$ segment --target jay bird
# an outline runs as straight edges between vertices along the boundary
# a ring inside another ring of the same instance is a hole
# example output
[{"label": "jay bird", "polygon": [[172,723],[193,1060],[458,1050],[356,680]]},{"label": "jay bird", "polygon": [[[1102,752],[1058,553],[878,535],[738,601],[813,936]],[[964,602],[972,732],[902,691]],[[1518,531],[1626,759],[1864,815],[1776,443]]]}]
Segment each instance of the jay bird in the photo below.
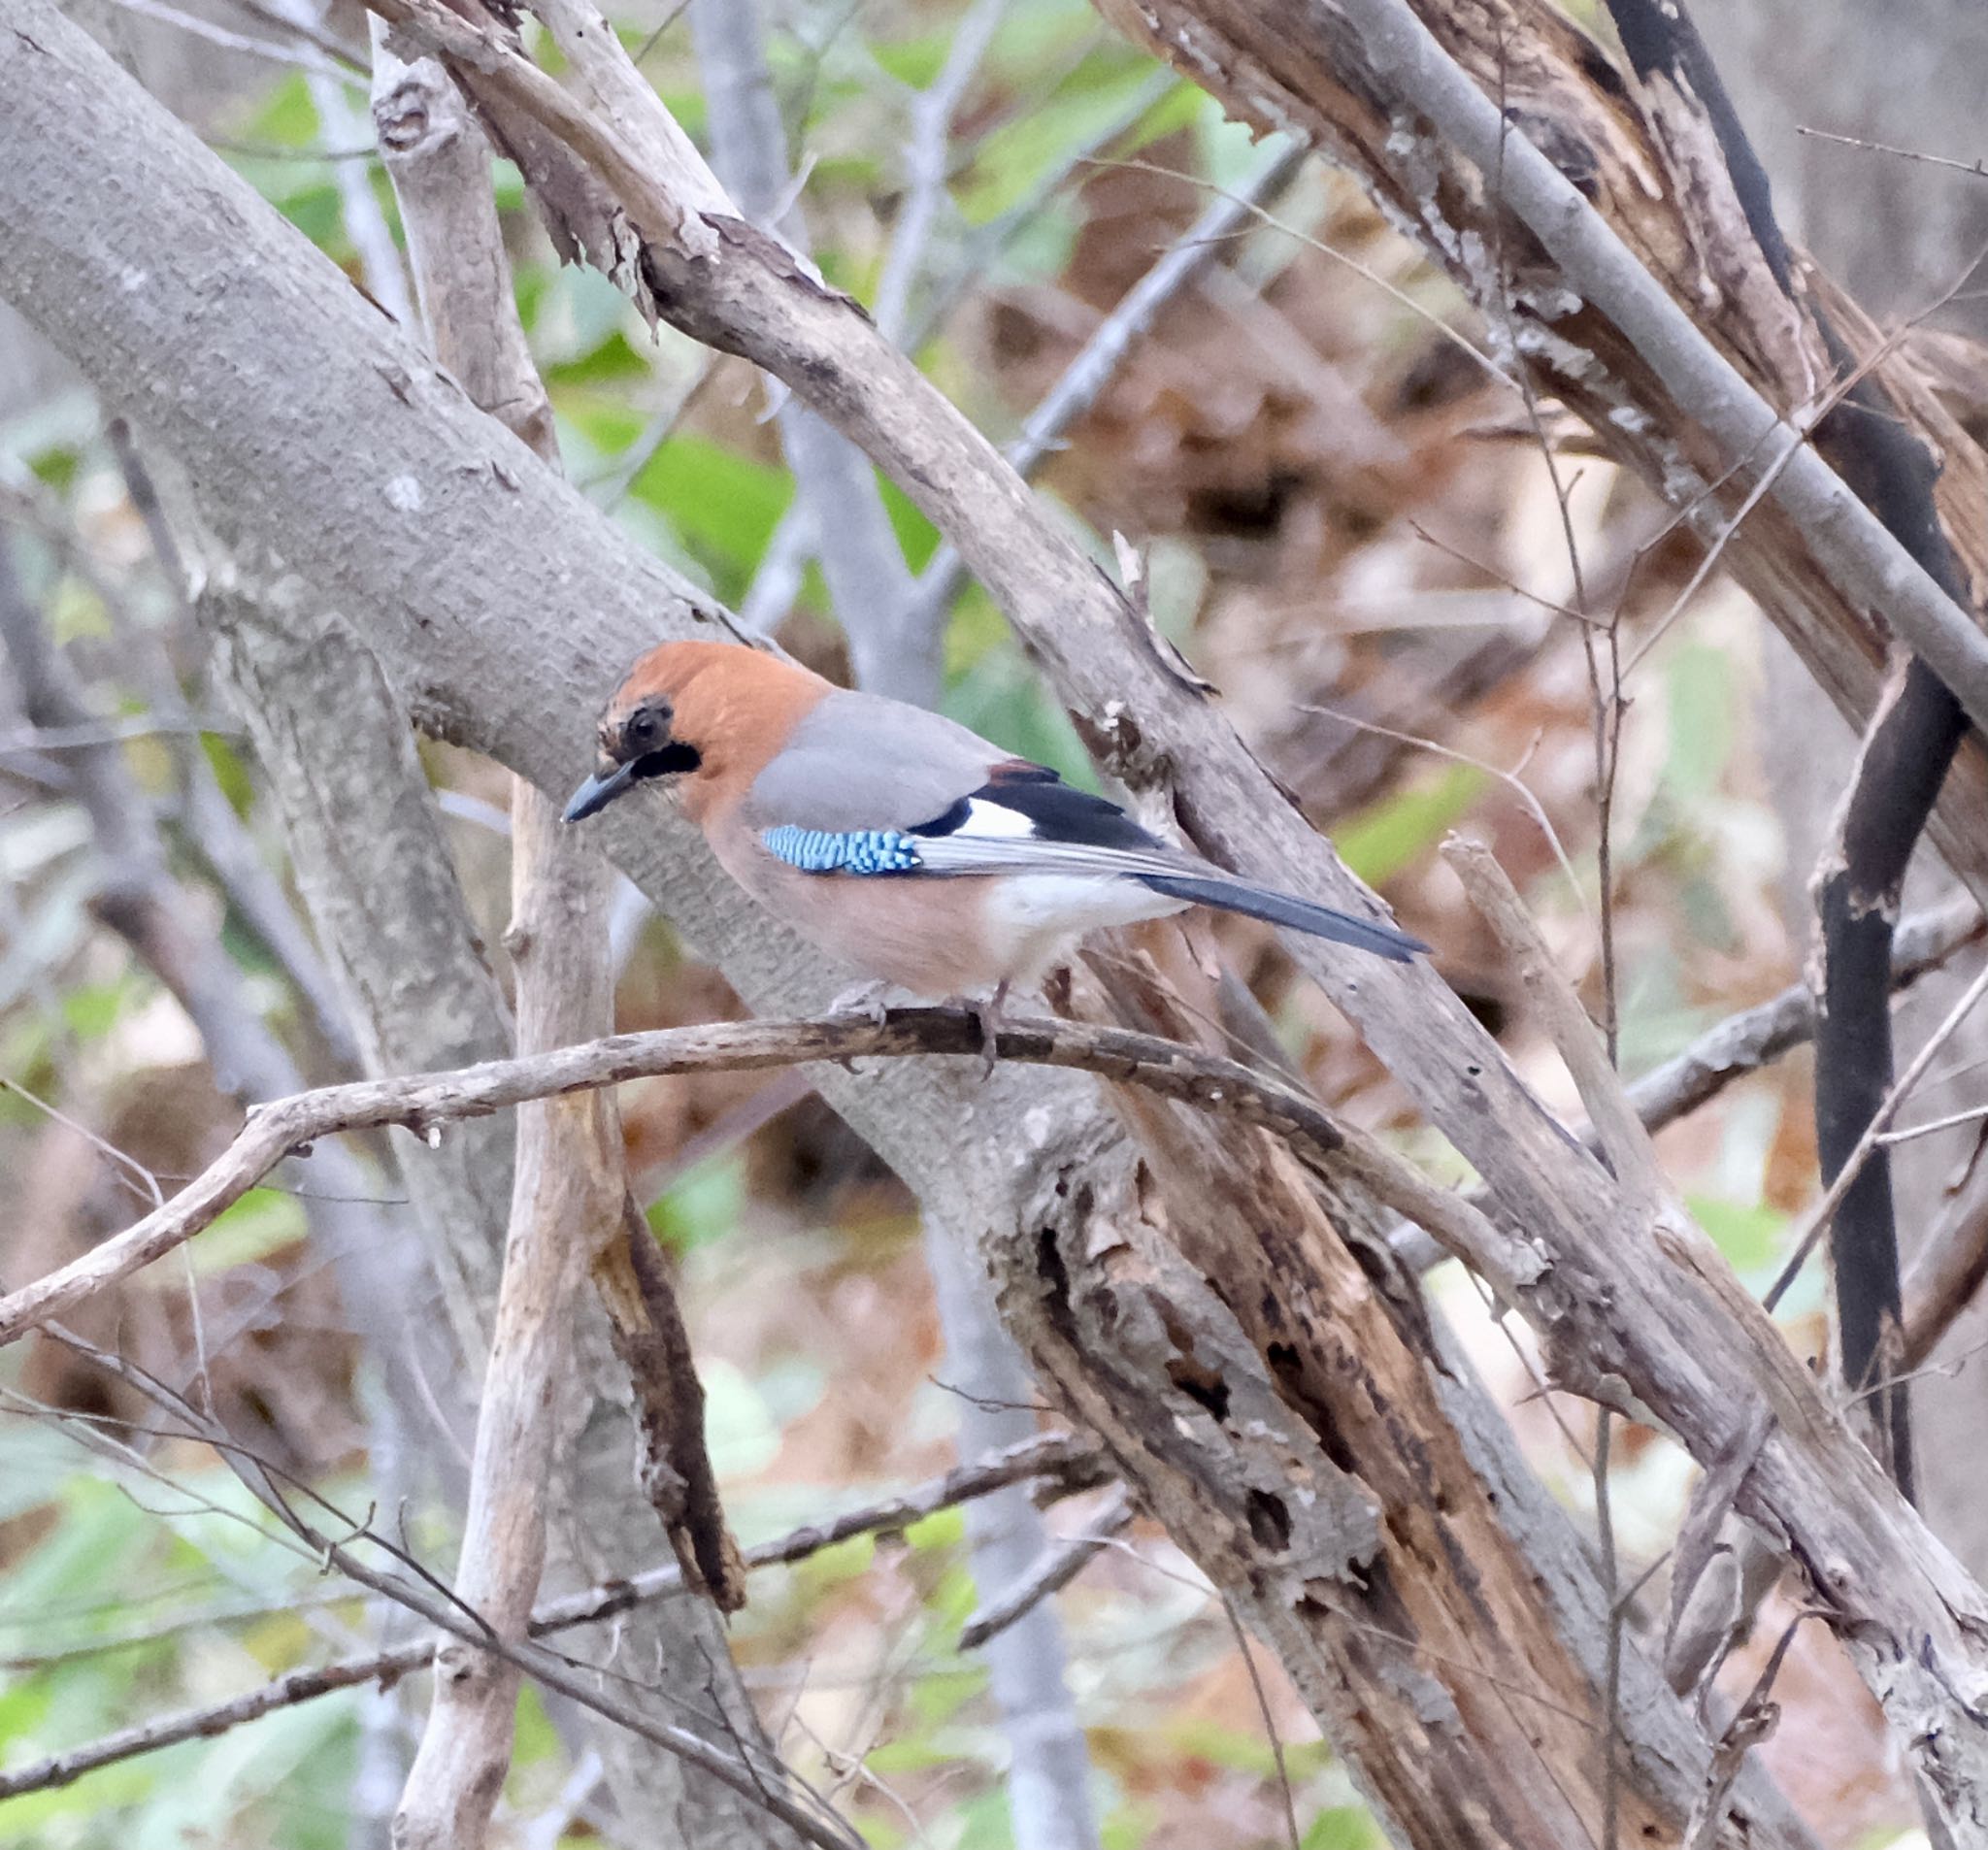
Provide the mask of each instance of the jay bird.
[{"label": "jay bird", "polygon": [[749,647],[714,642],[672,642],[638,658],[598,721],[599,769],[574,792],[563,816],[576,824],[643,783],[678,793],[683,814],[700,827],[719,863],[741,886],[848,971],[934,1001],[993,993],[978,1012],[988,1040],[1010,985],[1034,986],[1082,934],[1208,905],[1404,962],[1429,946],[1390,927],[1248,882],[1153,837],[1113,803],[1064,783],[1053,770],[1012,756],[948,718],[886,697],[844,690],[805,668]]}]

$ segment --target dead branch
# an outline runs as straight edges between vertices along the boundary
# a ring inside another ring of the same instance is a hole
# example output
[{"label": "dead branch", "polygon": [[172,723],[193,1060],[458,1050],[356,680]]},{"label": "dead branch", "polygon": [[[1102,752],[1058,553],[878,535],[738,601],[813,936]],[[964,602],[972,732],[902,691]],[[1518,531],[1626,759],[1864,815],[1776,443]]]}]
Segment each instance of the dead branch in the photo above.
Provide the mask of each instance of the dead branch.
[{"label": "dead branch", "polygon": [[[1731,1082],[1776,1061],[1812,1039],[1816,1020],[1816,999],[1807,982],[1798,982],[1763,1003],[1731,1015],[1696,1038],[1684,1050],[1628,1084],[1628,1095],[1644,1126],[1653,1134],[1706,1105]],[[1988,923],[1974,900],[1966,896],[1902,921],[1896,935],[1890,976],[1893,992],[1899,994],[1980,938]]]},{"label": "dead branch", "polygon": [[[1261,1157],[1262,1140],[1187,1138],[1204,1176],[1182,1200],[1193,1261],[1174,1250],[1173,1195],[1139,1174],[1081,1089],[996,1085],[1000,1136],[961,1146],[962,1109],[977,1097],[942,1078],[824,1080],[871,1140],[977,1239],[1002,1280],[1004,1308],[1056,1392],[1120,1431],[1143,1497],[1275,1637],[1312,1703],[1418,1821],[1483,1820],[1486,1777],[1550,1840],[1582,1842],[1594,1630],[1591,1572],[1476,1395],[1434,1356],[1411,1292],[1378,1292],[1306,1182]],[[280,528],[305,568],[351,589],[424,719],[557,787],[576,772],[606,671],[654,635],[697,628],[693,597],[547,480],[522,450],[477,433],[453,389],[308,265],[284,266],[282,226],[86,52],[41,0],[28,0],[36,41],[59,47],[52,70],[0,56],[0,145],[42,181],[8,209],[68,229],[0,246],[0,275],[117,396],[137,400],[231,489],[236,523]],[[1772,1335],[1736,1305],[1686,1303],[1589,1158],[1578,1157],[1437,980],[1312,956],[1308,963],[1496,1189],[1515,1239],[1499,1252],[1574,1379],[1588,1351],[1672,1409],[1692,1445],[1713,1448],[1734,1381],[1756,1373],[1789,1396],[1807,1392],[1775,1374]],[[1044,542],[999,479],[941,517],[988,525],[975,547],[1111,767],[1175,806],[1192,836],[1222,858],[1342,903],[1365,904],[1215,715],[1124,632],[1122,605],[1077,553]],[[1892,1551],[1868,1533],[1830,1431],[1800,1408],[1765,1476],[1815,1559],[1839,1554],[1887,1570],[1856,1575],[1860,1623],[1910,1625],[1949,1650],[1953,1593],[1906,1530]],[[804,968],[764,923],[739,928],[739,904],[667,825],[646,816],[613,834],[615,847],[755,995],[806,995]],[[1623,1704],[1652,1750],[1625,1758],[1656,1814],[1682,1822],[1705,1745],[1662,1696]],[[351,506],[325,502],[321,455],[259,434],[297,400],[300,366],[316,417],[363,417],[367,462]],[[1357,1517],[1369,1474],[1402,1521],[1383,1530],[1387,1575],[1349,1574],[1327,1606],[1304,1595],[1309,1563],[1346,1557],[1314,1509]],[[1268,1305],[1299,1301],[1295,1338],[1254,1302],[1244,1330],[1224,1302],[1240,1261],[1261,1269],[1237,1230],[1260,1224],[1282,1230]],[[1487,1681],[1454,1637],[1487,1625],[1439,1565],[1464,1557],[1495,1593],[1503,1665]],[[1550,1661],[1554,1741],[1525,1738],[1484,1704]],[[237,286],[197,300],[225,370],[185,340],[177,277],[211,248]],[[179,253],[156,297],[122,287],[134,251],[160,238]],[[839,391],[929,390],[902,368],[878,380],[834,372]],[[1408,1623],[1390,1586],[1439,1615],[1452,1641]],[[213,186],[227,199],[228,238],[186,202]],[[1254,1490],[1297,1522],[1284,1533],[1267,1506],[1248,1530],[1235,1520]],[[138,227],[121,216],[133,174],[155,176]],[[1327,1456],[1344,1413],[1359,1443],[1351,1470]],[[81,92],[111,99],[83,135],[67,101]],[[1768,1796],[1754,1833],[1800,1839]],[[281,374],[263,368],[260,330],[283,335]],[[1453,1701],[1472,1718],[1464,1733],[1425,1722]],[[441,565],[468,548],[478,596]],[[1220,1165],[1242,1140],[1251,1166],[1224,1185]],[[555,608],[580,612],[568,629],[517,617]],[[1470,1746],[1478,1720],[1506,1757]],[[1163,1320],[1168,1304],[1193,1305],[1191,1325]],[[1295,1469],[1316,1504],[1288,1498]]]},{"label": "dead branch", "polygon": [[[501,1635],[478,1610],[368,1522],[355,1522],[232,1437],[227,1429],[150,1374],[59,1329],[50,1333],[161,1408],[178,1423],[174,1436],[207,1443],[259,1503],[323,1565],[422,1618],[453,1640],[474,1646],[712,1777],[822,1850],[861,1850],[862,1838],[783,1764],[754,1744],[735,1737],[736,1755],[685,1728],[657,1721],[600,1686],[599,1678],[533,1640]],[[407,1572],[378,1569],[352,1552],[354,1542],[378,1547]],[[340,1533],[329,1534],[297,1506],[301,1498],[336,1521]]]},{"label": "dead branch", "polygon": [[[437,1639],[427,1635],[392,1649],[350,1656],[328,1665],[293,1670],[239,1697],[159,1717],[0,1774],[0,1800],[67,1785],[103,1767],[196,1738],[210,1738],[269,1714],[338,1691],[372,1684],[384,1688],[434,1662]],[[1047,1434],[999,1454],[962,1466],[911,1490],[752,1546],[744,1554],[746,1567],[790,1565],[858,1536],[894,1534],[942,1509],[984,1498],[1011,1485],[1038,1482],[1045,1493],[1060,1498],[1091,1489],[1104,1466],[1095,1442],[1065,1434]],[[683,1569],[673,1562],[546,1602],[533,1611],[527,1628],[533,1637],[611,1620],[648,1602],[673,1597],[685,1589]]]},{"label": "dead branch", "polygon": [[[867,1056],[967,1055],[976,1050],[974,1016],[955,1008],[898,1008],[881,1023],[851,1017],[733,1023],[614,1036],[583,1044],[442,1074],[359,1082],[309,1092],[255,1107],[228,1150],[161,1208],[52,1273],[0,1300],[0,1345],[152,1262],[211,1225],[289,1153],[340,1132],[397,1126],[439,1143],[447,1125],[531,1101],[572,1095],[661,1074],[750,1070]],[[1325,1168],[1345,1160],[1364,1177],[1386,1185],[1397,1213],[1438,1221],[1443,1231],[1464,1239],[1472,1261],[1496,1273],[1503,1243],[1369,1135],[1341,1123],[1309,1097],[1235,1062],[1145,1034],[1046,1018],[1010,1020],[996,1043],[1001,1059],[1089,1072],[1271,1131]]]}]

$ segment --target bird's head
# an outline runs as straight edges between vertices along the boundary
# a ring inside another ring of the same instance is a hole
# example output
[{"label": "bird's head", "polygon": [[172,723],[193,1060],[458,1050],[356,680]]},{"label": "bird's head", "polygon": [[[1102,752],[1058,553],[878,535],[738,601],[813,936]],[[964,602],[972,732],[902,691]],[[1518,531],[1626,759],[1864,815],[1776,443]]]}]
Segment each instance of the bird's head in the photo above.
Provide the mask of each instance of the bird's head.
[{"label": "bird's head", "polygon": [[698,669],[708,666],[706,651],[736,652],[728,645],[702,644],[665,644],[646,653],[631,668],[602,712],[596,728],[598,754],[595,772],[573,793],[563,816],[571,824],[594,815],[639,782],[674,779],[699,770],[704,753],[678,730],[678,699]]},{"label": "bird's head", "polygon": [[702,807],[737,793],[782,743],[799,715],[829,691],[828,683],[806,669],[763,650],[729,643],[683,641],[659,644],[639,657],[610,699],[597,725],[597,770],[575,791],[563,814],[569,823],[593,815],[639,783],[653,781],[686,791],[686,812],[695,817]]}]

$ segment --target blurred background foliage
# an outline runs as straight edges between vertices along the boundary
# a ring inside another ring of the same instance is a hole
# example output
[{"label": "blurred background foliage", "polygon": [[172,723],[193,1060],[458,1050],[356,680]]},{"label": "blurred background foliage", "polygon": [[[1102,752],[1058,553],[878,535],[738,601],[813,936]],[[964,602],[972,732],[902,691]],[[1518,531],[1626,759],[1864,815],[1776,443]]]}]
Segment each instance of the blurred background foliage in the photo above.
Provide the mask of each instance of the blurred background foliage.
[{"label": "blurred background foliage", "polygon": [[[1452,828],[1489,838],[1599,1005],[1593,712],[1559,505],[1523,412],[1461,348],[1486,333],[1342,178],[1312,162],[1217,252],[1051,457],[1039,481],[1108,560],[1114,530],[1147,551],[1154,613],[1265,760],[1419,935],[1552,1101],[1574,1106],[1433,850]],[[748,1543],[944,1469],[956,1421],[911,1200],[820,1105],[776,1074],[639,1083],[622,1100],[651,1226],[680,1264],[732,1523]],[[204,1449],[126,1431],[135,1409],[68,1359],[10,1351],[0,1404],[0,1765],[11,1765],[369,1644],[382,1618],[279,1537]],[[997,440],[1006,441],[1131,284],[1260,154],[1207,100],[1115,38],[1082,0],[1010,0],[952,116],[944,188],[911,302],[918,361]],[[237,1121],[180,1006],[93,911],[87,826],[53,748],[0,702],[0,1164],[14,1284],[118,1228],[217,1151]],[[188,789],[204,766],[270,873],[288,878],[256,764],[209,687],[181,587],[160,565],[92,397],[45,364],[0,421],[0,519],[18,571],[153,809],[172,864],[252,1002],[314,1080],[338,1071],[294,985],[188,825]],[[1757,758],[1755,616],[1715,582],[1634,664],[1613,824],[1623,1062],[1635,1073],[1793,978],[1781,839]],[[956,1511],[759,1576],[731,1636],[774,1732],[877,1842],[995,1850],[1009,1835],[983,1665],[956,1643],[975,1598]],[[521,311],[552,396],[569,475],[642,542],[736,609],[747,602],[795,499],[762,385],[747,368],[649,329],[597,275],[559,267],[500,163]],[[1139,1525],[1060,1598],[1110,1850],[1286,1841],[1277,1756],[1220,1602],[1157,1532]],[[347,1511],[371,1501],[363,1361],[290,1195],[265,1188],[116,1304],[116,1337]],[[63,1850],[230,1845],[329,1850],[356,1840],[368,1736],[411,1738],[425,1705],[410,1688],[336,1695],[0,1806],[0,1842]],[[944,68],[966,11],[947,0],[771,0],[769,48],[818,262],[836,284],[871,299],[902,207],[913,104]],[[143,73],[328,257],[365,282],[342,183],[354,168],[391,226],[395,203],[379,165],[283,59],[246,58],[116,12]],[[1804,1061],[1740,1083],[1663,1140],[1693,1208],[1750,1282],[1770,1274],[1814,1172]],[[1778,1768],[1833,1844],[1890,1842],[1910,1813],[1876,1731],[1809,1628],[1780,1693],[1816,1715]],[[1692,565],[1648,497],[1567,435],[1562,463],[1590,611],[1651,637]],[[1229,920],[1220,941],[1320,1095],[1454,1172],[1364,1049],[1258,928]],[[1080,746],[980,592],[965,591],[946,630],[946,709],[1007,745],[1091,779]],[[1534,1392],[1523,1335],[1489,1321],[1465,1280],[1437,1281],[1547,1481],[1585,1509],[1587,1410]],[[598,1793],[561,1729],[527,1692],[502,1829],[519,1846],[593,1841]],[[505,777],[462,751],[424,746],[490,956],[502,966]],[[1306,1850],[1362,1850],[1379,1837],[1297,1700],[1257,1653]],[[644,1028],[738,1012],[735,998],[628,904],[621,1020]],[[1668,1444],[1640,1432],[1617,1443],[1616,1525],[1632,1580],[1673,1534],[1690,1472]],[[693,134],[705,110],[680,7],[615,10],[643,68]],[[777,616],[786,646],[835,676],[847,666],[819,573],[810,564]],[[453,1559],[447,1511],[408,1510],[409,1541],[438,1567]],[[889,511],[913,569],[937,536],[893,489]],[[1820,1346],[1820,1298],[1806,1285],[1782,1309],[1797,1343]],[[220,0],[199,16],[281,40]],[[1077,1534],[1094,1503],[1078,1498],[1050,1520]],[[358,44],[356,14],[338,7],[325,28]]]}]

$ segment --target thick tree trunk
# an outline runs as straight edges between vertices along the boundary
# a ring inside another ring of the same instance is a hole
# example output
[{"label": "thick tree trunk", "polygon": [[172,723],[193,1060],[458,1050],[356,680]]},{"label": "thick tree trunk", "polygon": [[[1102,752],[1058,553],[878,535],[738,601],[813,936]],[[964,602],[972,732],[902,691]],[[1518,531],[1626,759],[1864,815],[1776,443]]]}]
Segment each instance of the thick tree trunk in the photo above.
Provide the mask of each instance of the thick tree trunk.
[{"label": "thick tree trunk", "polygon": [[[1419,1843],[1591,1843],[1605,1803],[1596,1677],[1607,1644],[1593,1577],[1538,1490],[1512,1484],[1496,1422],[1384,1262],[1361,1263],[1363,1204],[1322,1202],[1283,1150],[1252,1139],[1215,1149],[1200,1125],[1144,1115],[1145,1156],[1130,1151],[1087,1085],[999,1077],[982,1089],[943,1068],[821,1080],[841,1110],[991,1261],[1009,1322],[1060,1396],[1099,1424],[1142,1496],[1276,1646],[1385,1815]],[[636,648],[661,634],[712,629],[688,594],[485,419],[265,208],[83,46],[43,0],[26,0],[0,30],[0,283],[200,478],[212,503],[348,598],[420,718],[557,791],[581,772],[598,697]],[[1475,1261],[1541,1327],[1561,1378],[1615,1400],[1637,1394],[1707,1460],[1732,1438],[1736,1383],[1753,1381],[1778,1420],[1741,1495],[1747,1508],[1787,1535],[1956,1813],[1977,1804],[1988,1745],[1952,1692],[1976,1678],[1982,1598],[1927,1539],[1675,1209],[1622,1186],[1565,1139],[1433,975],[1315,960],[1316,971],[1496,1189],[1512,1233],[1472,1222]],[[1016,487],[978,505],[982,526],[950,534],[1016,604],[1036,606],[1034,638],[1119,768],[1149,783],[1173,766],[1179,809],[1201,840],[1237,860],[1357,897],[1209,708],[1127,641],[1115,598]],[[831,981],[726,885],[673,825],[633,813],[603,829],[618,856],[757,1004],[819,999]],[[1672,1837],[1705,1785],[1707,1744],[1631,1652],[1621,1711],[1623,1822]],[[783,362],[868,435],[925,404],[898,368],[861,383],[845,359],[812,375],[788,353]],[[851,324],[830,297],[781,300],[773,333],[824,338]],[[1801,1842],[1765,1796],[1748,1792],[1727,1841]],[[933,412],[941,466],[982,466]],[[891,405],[848,395],[899,385],[913,396]]]}]

